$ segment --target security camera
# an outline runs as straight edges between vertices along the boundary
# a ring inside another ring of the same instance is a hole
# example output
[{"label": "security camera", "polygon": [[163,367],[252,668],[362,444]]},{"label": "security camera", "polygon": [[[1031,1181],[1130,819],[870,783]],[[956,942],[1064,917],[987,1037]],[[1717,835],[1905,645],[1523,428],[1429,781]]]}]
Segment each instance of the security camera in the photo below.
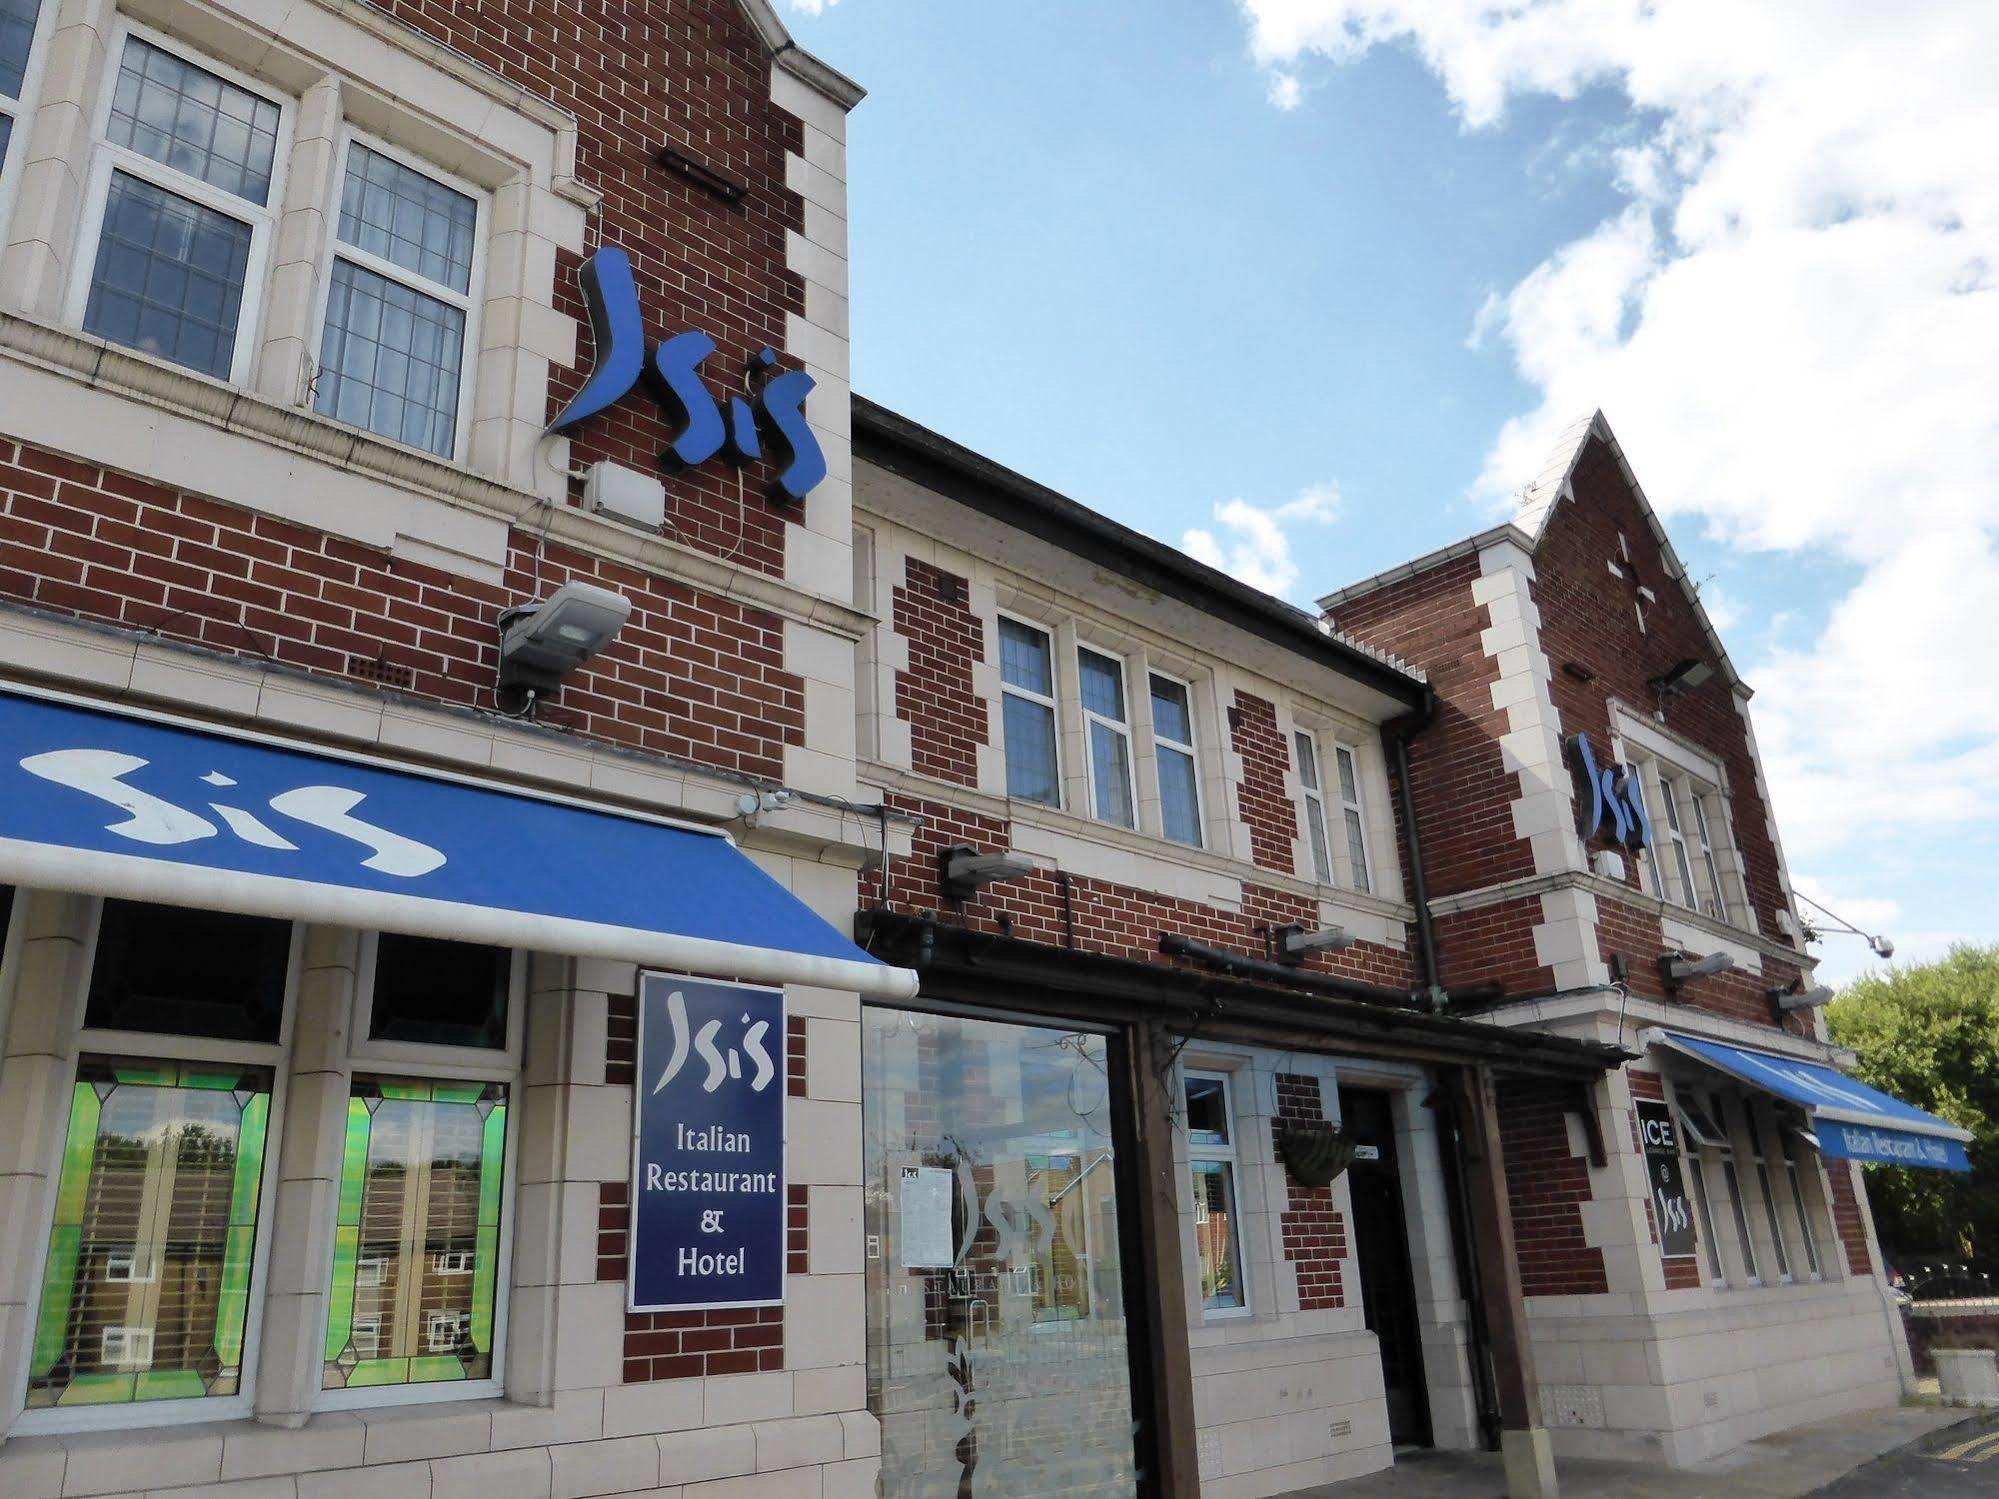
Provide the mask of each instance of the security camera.
[{"label": "security camera", "polygon": [[1314,952],[1343,950],[1354,945],[1356,939],[1342,927],[1337,925],[1310,931],[1296,925],[1279,928],[1280,941],[1279,952],[1284,960],[1295,963],[1300,962]]},{"label": "security camera", "polygon": [[508,608],[500,614],[500,687],[525,689],[538,693],[553,690],[565,676],[597,654],[617,635],[629,618],[632,605],[624,595],[590,584],[573,581],[563,584],[547,601]]},{"label": "security camera", "polygon": [[1658,963],[1660,974],[1669,994],[1674,994],[1683,985],[1693,980],[1713,976],[1733,970],[1736,965],[1733,957],[1725,952],[1715,952],[1699,958],[1693,958],[1682,952],[1670,952],[1659,955]]}]

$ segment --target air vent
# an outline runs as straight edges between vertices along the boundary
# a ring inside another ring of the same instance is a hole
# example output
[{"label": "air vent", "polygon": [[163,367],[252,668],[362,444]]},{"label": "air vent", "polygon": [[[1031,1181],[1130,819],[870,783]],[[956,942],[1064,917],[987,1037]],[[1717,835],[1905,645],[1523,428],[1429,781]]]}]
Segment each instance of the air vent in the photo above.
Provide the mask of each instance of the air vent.
[{"label": "air vent", "polygon": [[381,658],[367,659],[349,656],[348,675],[401,691],[414,691],[417,673],[413,667],[391,662]]}]

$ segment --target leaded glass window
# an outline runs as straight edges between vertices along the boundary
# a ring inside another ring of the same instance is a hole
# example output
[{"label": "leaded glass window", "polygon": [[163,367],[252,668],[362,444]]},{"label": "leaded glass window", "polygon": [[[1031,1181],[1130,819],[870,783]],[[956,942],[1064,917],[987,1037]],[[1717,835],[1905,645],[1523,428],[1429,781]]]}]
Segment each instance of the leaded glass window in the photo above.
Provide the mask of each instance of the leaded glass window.
[{"label": "leaded glass window", "polygon": [[80,316],[87,332],[223,380],[238,376],[246,348],[246,321],[260,245],[271,229],[270,207],[283,112],[276,103],[141,36],[129,35],[123,43],[103,140],[111,165],[101,173],[104,196],[90,279]]},{"label": "leaded glass window", "polygon": [[477,201],[359,142],[350,147],[316,388],[316,408],[325,415],[448,458],[456,449],[478,216]]},{"label": "leaded glass window", "polygon": [[40,0],[0,0],[0,169],[5,169],[16,115],[20,107],[40,12]]},{"label": "leaded glass window", "polygon": [[1203,842],[1197,766],[1189,689],[1186,685],[1156,674],[1151,677],[1152,719],[1161,808],[1161,830],[1167,838],[1198,848]]},{"label": "leaded glass window", "polygon": [[350,1093],[327,1325],[323,1386],[340,1389],[492,1378],[507,1118],[505,1085],[355,1076]]},{"label": "leaded glass window", "polygon": [[1002,705],[1008,796],[1055,806],[1060,804],[1052,650],[1049,634],[1021,622],[1001,617],[998,628],[1002,685]]},{"label": "leaded glass window", "polygon": [[272,1078],[266,1069],[85,1056],[75,1082],[30,1367],[28,1408],[70,1407],[234,1395],[240,1391]]},{"label": "leaded glass window", "polygon": [[1123,664],[1114,658],[1084,648],[1078,652],[1080,690],[1088,742],[1093,813],[1100,820],[1129,828],[1135,827],[1130,731],[1127,722]]}]

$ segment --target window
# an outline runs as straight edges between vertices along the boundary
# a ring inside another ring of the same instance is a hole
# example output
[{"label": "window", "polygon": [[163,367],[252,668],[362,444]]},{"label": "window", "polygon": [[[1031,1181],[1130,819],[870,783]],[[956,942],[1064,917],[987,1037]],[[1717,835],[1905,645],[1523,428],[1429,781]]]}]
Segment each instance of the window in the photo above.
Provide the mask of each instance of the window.
[{"label": "window", "polygon": [[1780,1139],[1784,1157],[1791,1199],[1796,1215],[1809,1274],[1813,1280],[1823,1279],[1823,1268],[1820,1251],[1816,1242],[1812,1218],[1803,1187],[1803,1177],[1799,1155],[1800,1145],[1794,1134],[1786,1130],[1780,1130]]},{"label": "window", "polygon": [[1298,777],[1303,795],[1303,813],[1313,864],[1314,877],[1320,884],[1331,885],[1334,879],[1316,740],[1312,734],[1302,730],[1295,733]]},{"label": "window", "polygon": [[519,1043],[520,955],[472,945],[382,934],[364,948],[354,1054],[360,1063],[350,1083],[322,1379],[334,1405],[379,1400],[382,1387],[431,1387],[429,1392],[462,1395],[467,1384],[494,1382],[505,1300],[503,1222],[507,1206],[510,1090]]},{"label": "window", "polygon": [[1364,893],[1371,893],[1371,879],[1369,869],[1354,752],[1341,745],[1336,751],[1353,887]]},{"label": "window", "polygon": [[1721,1255],[1707,1178],[1704,1151],[1721,1147],[1725,1142],[1718,1128],[1703,1112],[1690,1094],[1682,1091],[1675,1095],[1682,1136],[1688,1145],[1685,1154],[1709,1270],[1710,1283],[1715,1286],[1726,1285],[1726,1274]]},{"label": "window", "polygon": [[1060,777],[1058,764],[1052,647],[1049,634],[1012,618],[999,618],[1003,716],[1008,796],[1052,806],[1060,806]]},{"label": "window", "polygon": [[29,62],[40,18],[41,0],[0,0],[0,173],[5,171],[15,124],[24,99]]},{"label": "window", "polygon": [[1726,802],[1716,784],[1659,759],[1634,756],[1632,762],[1653,824],[1654,846],[1646,862],[1646,887],[1658,897],[1721,921],[1734,919],[1723,876],[1727,852]]},{"label": "window", "polygon": [[1123,663],[1113,658],[1085,648],[1078,651],[1080,693],[1087,735],[1092,808],[1097,819],[1132,829],[1135,825],[1130,726],[1127,721]]},{"label": "window", "polygon": [[1162,834],[1170,839],[1196,848],[1203,844],[1201,810],[1189,688],[1184,684],[1154,673],[1150,679],[1154,745],[1160,792]]},{"label": "window", "polygon": [[1184,1092],[1195,1217],[1195,1233],[1204,1310],[1210,1315],[1245,1315],[1250,1309],[1241,1256],[1231,1086],[1226,1074],[1189,1073],[1185,1077]]},{"label": "window", "polygon": [[25,1402],[32,1409],[238,1395],[241,1391],[273,1075],[267,1068],[85,1054],[74,1085]]},{"label": "window", "polygon": [[1744,1119],[1753,1153],[1753,1164],[1771,1238],[1774,1258],[1780,1281],[1789,1284],[1793,1277],[1788,1247],[1781,1223],[1772,1178],[1763,1144],[1763,1133],[1753,1105],[1744,1104]]},{"label": "window", "polygon": [[1701,870],[1706,879],[1701,902],[1706,913],[1718,919],[1727,919],[1722,893],[1723,887],[1710,833],[1707,807],[1708,797],[1689,785],[1688,800],[1693,816],[1693,829]]},{"label": "window", "polygon": [[357,140],[348,150],[315,387],[315,406],[320,413],[449,459],[457,449],[467,374],[468,331],[476,304],[474,289],[479,201]]},{"label": "window", "polygon": [[80,317],[86,331],[220,379],[241,379],[248,367],[255,294],[272,227],[272,205],[283,113],[277,103],[136,33],[127,33],[117,51],[116,72],[91,193],[99,212],[85,240],[96,239]]},{"label": "window", "polygon": [[[1746,1280],[1751,1285],[1761,1284],[1761,1278],[1751,1234],[1746,1202],[1737,1169],[1734,1150],[1725,1138],[1718,1150],[1724,1184],[1730,1203]],[[1712,1094],[1713,1118],[1721,1122],[1727,1117],[1721,1094]]]},{"label": "window", "polygon": [[292,940],[291,925],[269,919],[107,899],[102,907],[85,1017],[87,1029],[140,1032],[274,1045],[280,1037]]}]

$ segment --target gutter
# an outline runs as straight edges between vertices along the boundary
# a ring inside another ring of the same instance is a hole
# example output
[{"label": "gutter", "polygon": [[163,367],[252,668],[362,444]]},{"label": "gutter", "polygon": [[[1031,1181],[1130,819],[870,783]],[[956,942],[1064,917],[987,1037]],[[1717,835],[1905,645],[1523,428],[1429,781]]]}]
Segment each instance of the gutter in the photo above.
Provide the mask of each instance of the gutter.
[{"label": "gutter", "polygon": [[1440,979],[1440,961],[1428,896],[1426,871],[1408,752],[1409,740],[1434,724],[1438,703],[1436,691],[1426,683],[1423,702],[1415,711],[1382,725],[1383,743],[1395,772],[1398,799],[1403,817],[1411,877],[1411,894],[1417,926],[1418,948],[1426,1001],[1433,1010],[1443,1010],[1448,998]]}]

